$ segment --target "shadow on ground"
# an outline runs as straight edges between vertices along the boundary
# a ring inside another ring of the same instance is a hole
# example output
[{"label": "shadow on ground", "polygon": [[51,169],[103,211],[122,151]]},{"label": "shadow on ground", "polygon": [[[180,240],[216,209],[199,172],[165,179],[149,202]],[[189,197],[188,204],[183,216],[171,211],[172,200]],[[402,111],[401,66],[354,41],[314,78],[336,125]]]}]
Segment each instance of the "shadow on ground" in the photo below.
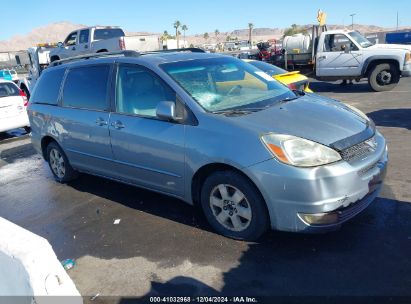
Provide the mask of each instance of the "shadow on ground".
[{"label": "shadow on ground", "polygon": [[376,126],[389,127],[405,128],[411,131],[411,109],[407,108],[402,109],[383,109],[374,111],[366,114],[375,122]]},{"label": "shadow on ground", "polygon": [[[224,274],[224,286],[220,291],[192,278],[178,276],[167,282],[152,281],[152,288],[144,298],[122,298],[119,304],[138,303],[152,296],[256,296],[267,302],[285,303],[307,303],[307,296],[329,296],[328,303],[335,303],[341,301],[341,303],[353,302],[348,299],[332,297],[341,296],[395,296],[391,300],[387,298],[373,298],[373,304],[383,299],[396,304],[395,297],[404,296],[411,298],[411,259],[411,204],[394,200],[378,198],[370,208],[346,225],[338,232],[321,235],[304,235],[274,232],[259,243],[249,244],[248,249],[240,258],[238,267],[233,268]],[[311,303],[324,303],[325,298],[313,298]],[[358,303],[368,303],[367,298],[357,298]],[[281,296],[277,299],[267,297]]]},{"label": "shadow on ground", "polygon": [[359,83],[353,82],[353,84],[341,85],[340,82],[327,82],[313,81],[315,82],[310,82],[310,88],[316,93],[320,93],[324,92],[331,93],[329,92],[336,93],[370,93],[371,91],[369,84],[365,82],[361,82]]}]

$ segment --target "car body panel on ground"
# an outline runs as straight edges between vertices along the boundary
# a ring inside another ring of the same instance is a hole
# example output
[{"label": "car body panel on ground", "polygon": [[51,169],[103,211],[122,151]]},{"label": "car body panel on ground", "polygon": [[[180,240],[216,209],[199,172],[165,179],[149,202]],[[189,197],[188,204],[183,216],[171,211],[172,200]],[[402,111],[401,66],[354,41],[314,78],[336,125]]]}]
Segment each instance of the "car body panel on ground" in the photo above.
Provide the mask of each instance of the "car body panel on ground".
[{"label": "car body panel on ground", "polygon": [[290,72],[268,63],[260,61],[248,59],[243,59],[245,62],[249,63],[262,70],[275,79],[282,83],[286,85],[291,89],[296,90],[304,90],[305,92],[312,93],[312,91],[309,87],[309,79],[298,71],[292,71]]}]

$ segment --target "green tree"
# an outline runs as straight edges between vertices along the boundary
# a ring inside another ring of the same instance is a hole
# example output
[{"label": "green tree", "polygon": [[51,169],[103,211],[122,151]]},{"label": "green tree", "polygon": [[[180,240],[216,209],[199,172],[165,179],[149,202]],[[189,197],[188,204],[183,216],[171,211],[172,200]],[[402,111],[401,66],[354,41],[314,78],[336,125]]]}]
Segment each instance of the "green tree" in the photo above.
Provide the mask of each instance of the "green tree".
[{"label": "green tree", "polygon": [[209,39],[209,35],[206,31],[206,33],[204,33],[203,38],[207,41]]},{"label": "green tree", "polygon": [[179,47],[179,29],[181,25],[181,22],[177,20],[177,21],[174,22],[173,26],[175,29],[176,34],[177,46],[177,50]]},{"label": "green tree", "polygon": [[184,34],[184,44],[186,40],[186,32],[188,29],[189,28],[185,25],[183,25],[182,28],[181,28]]},{"label": "green tree", "polygon": [[306,34],[307,32],[306,28],[299,26],[295,24],[292,24],[290,28],[286,28],[284,31],[283,37],[287,36],[291,36],[300,33]]},{"label": "green tree", "polygon": [[216,39],[218,43],[218,37],[220,34],[219,30],[217,28],[214,32],[214,34],[216,38]]}]

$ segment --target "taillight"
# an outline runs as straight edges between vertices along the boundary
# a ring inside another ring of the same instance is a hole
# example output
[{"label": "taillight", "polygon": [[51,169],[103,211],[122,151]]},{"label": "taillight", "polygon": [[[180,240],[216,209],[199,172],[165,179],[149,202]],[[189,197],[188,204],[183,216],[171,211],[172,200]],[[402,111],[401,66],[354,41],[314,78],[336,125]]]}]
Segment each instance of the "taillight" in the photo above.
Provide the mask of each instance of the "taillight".
[{"label": "taillight", "polygon": [[28,103],[28,99],[26,93],[24,91],[20,90],[19,89],[19,94],[22,98],[24,102],[24,106],[27,107]]},{"label": "taillight", "polygon": [[120,37],[119,40],[119,46],[120,50],[125,50],[125,46],[124,37]]}]

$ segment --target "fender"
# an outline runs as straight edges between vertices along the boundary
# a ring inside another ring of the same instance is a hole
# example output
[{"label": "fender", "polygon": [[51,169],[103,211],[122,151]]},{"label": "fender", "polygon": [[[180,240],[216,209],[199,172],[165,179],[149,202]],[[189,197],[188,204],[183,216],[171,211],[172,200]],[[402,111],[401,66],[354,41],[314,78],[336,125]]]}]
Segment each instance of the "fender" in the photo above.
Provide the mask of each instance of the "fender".
[{"label": "fender", "polygon": [[365,59],[364,63],[362,68],[361,75],[365,76],[365,72],[366,73],[369,66],[373,61],[380,60],[393,60],[397,62],[398,62],[400,72],[401,70],[401,61],[404,59],[399,56],[395,55],[374,55]]}]

